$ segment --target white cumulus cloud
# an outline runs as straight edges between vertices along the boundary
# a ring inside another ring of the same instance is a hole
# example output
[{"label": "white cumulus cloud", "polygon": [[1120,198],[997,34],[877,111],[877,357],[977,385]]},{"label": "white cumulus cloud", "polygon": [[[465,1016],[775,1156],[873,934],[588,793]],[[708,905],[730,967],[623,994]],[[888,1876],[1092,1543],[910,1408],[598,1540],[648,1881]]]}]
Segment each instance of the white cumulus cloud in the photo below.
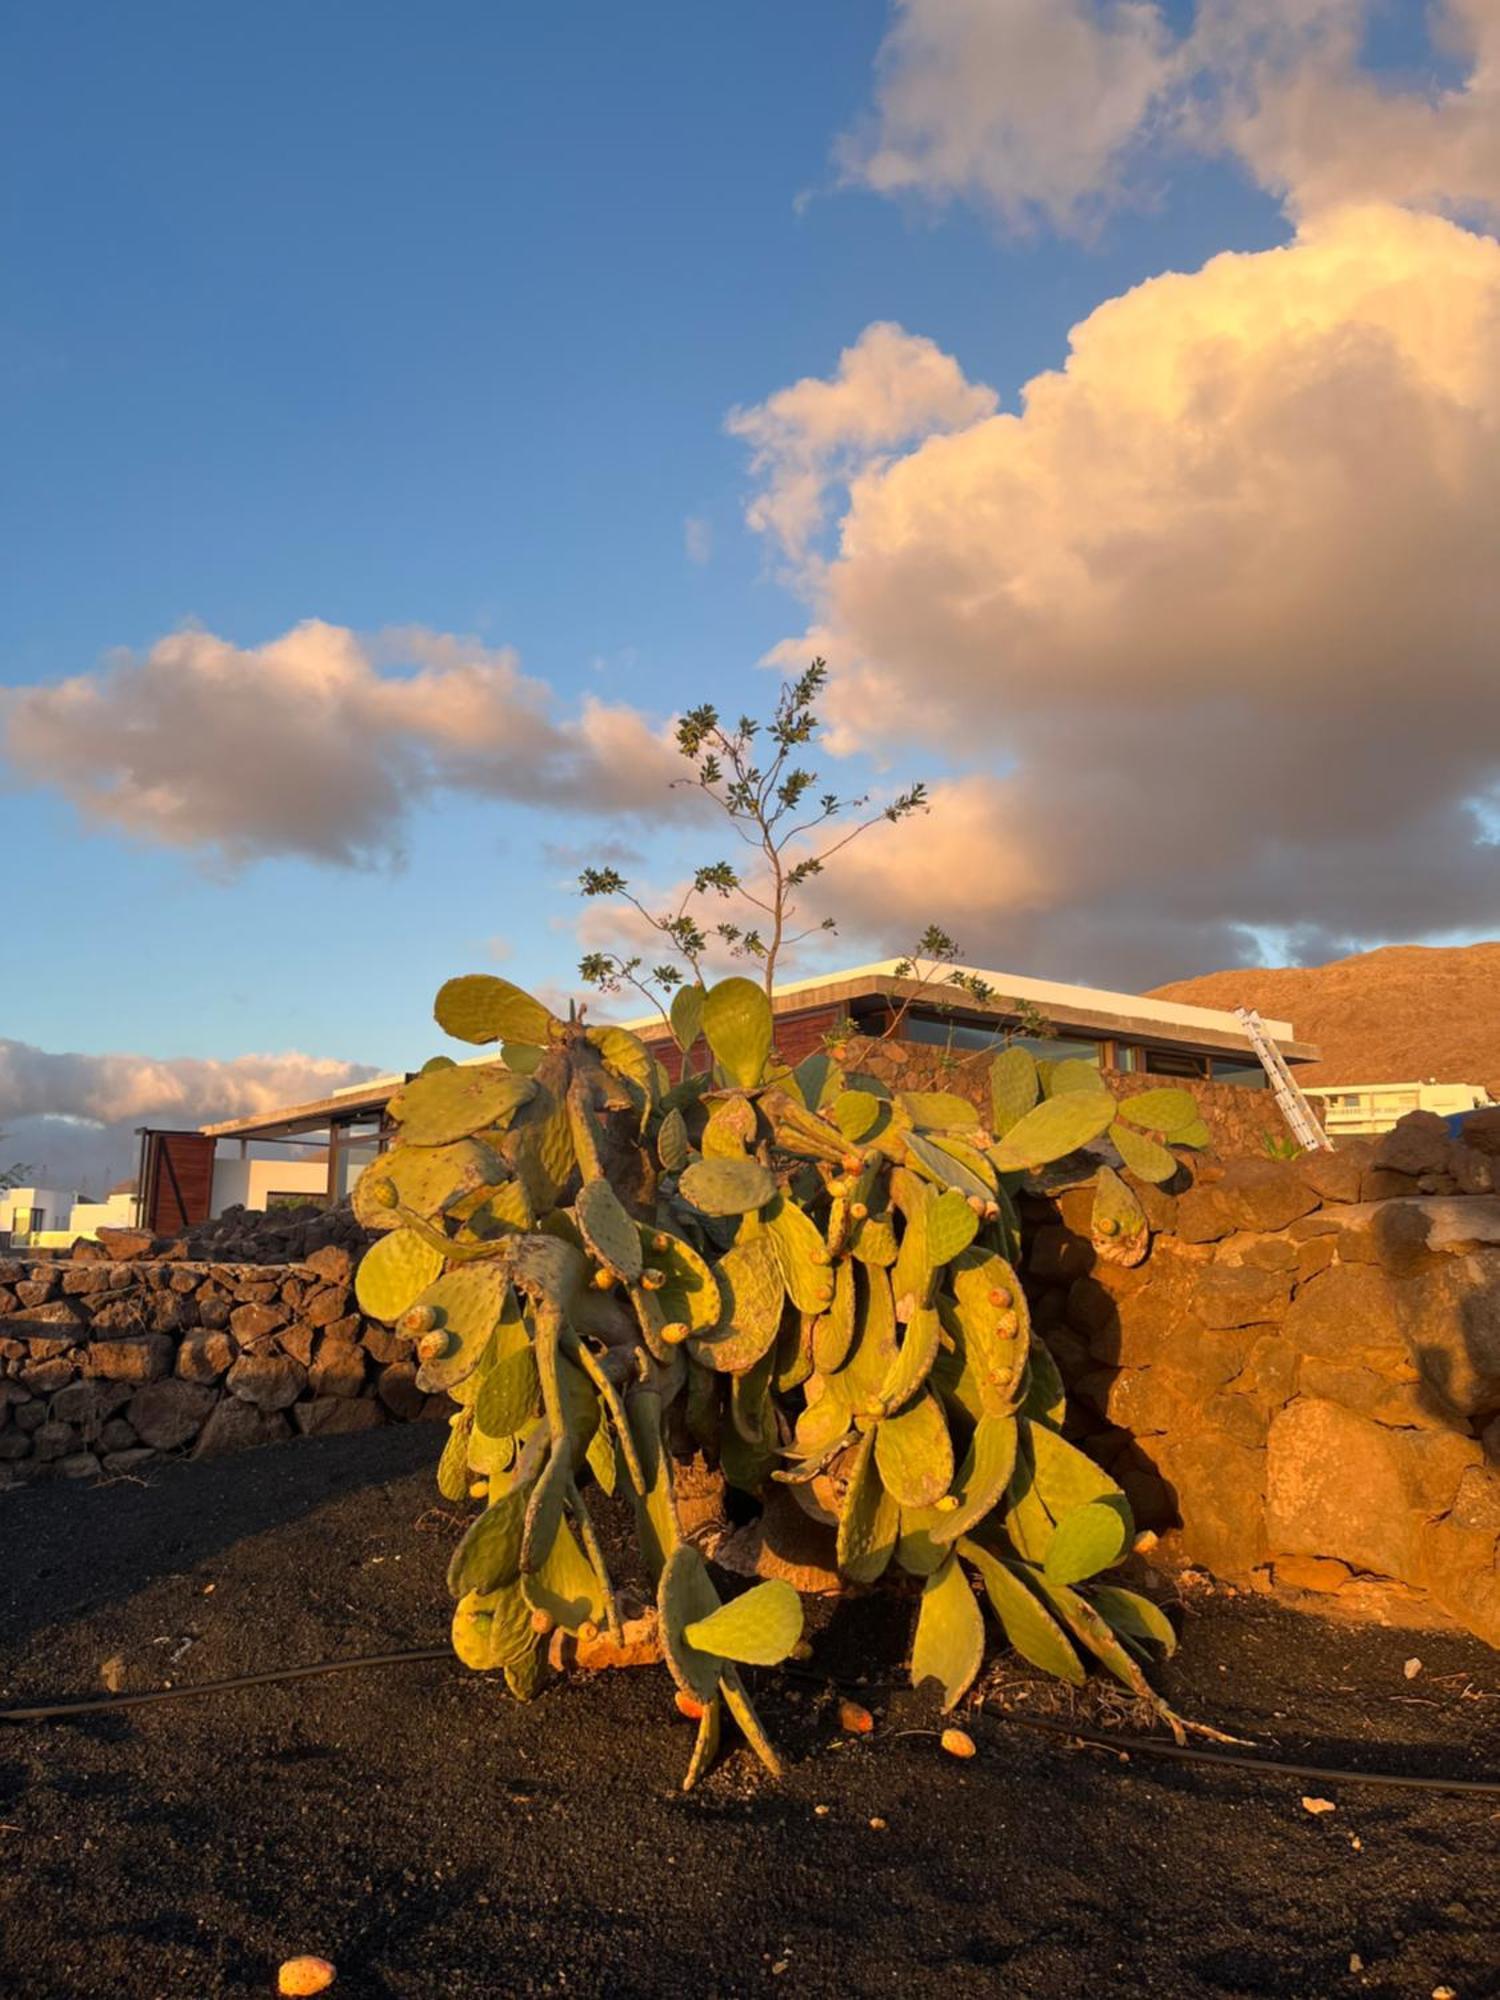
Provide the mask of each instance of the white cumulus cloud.
[{"label": "white cumulus cloud", "polygon": [[978,955],[1114,978],[1170,975],[1242,956],[1255,929],[1290,930],[1310,941],[1425,935],[1500,922],[1500,850],[1483,839],[1500,795],[1500,691],[1492,640],[1500,624],[1500,244],[1443,219],[1376,204],[1319,214],[1284,249],[1217,256],[1197,272],[1161,276],[1101,306],[1073,331],[1066,366],[1028,383],[1018,411],[988,416],[852,470],[833,556],[809,587],[814,627],[785,650],[789,664],[816,647],[834,663],[830,708],[840,749],[929,742],[970,775],[940,790],[932,818],[850,852],[872,923],[894,914],[903,882]]},{"label": "white cumulus cloud", "polygon": [[385,633],[367,641],[348,629],[311,619],[269,643],[247,649],[204,630],[186,629],[162,638],[143,655],[117,657],[95,671],[9,691],[0,710],[4,749],[18,776],[59,788],[88,820],[160,845],[215,851],[231,863],[279,853],[350,865],[398,852],[410,805],[446,789],[602,814],[683,812],[685,795],[667,790],[681,763],[669,735],[632,707],[588,697],[572,715],[561,715],[547,685],[522,674],[515,652],[419,628]]}]

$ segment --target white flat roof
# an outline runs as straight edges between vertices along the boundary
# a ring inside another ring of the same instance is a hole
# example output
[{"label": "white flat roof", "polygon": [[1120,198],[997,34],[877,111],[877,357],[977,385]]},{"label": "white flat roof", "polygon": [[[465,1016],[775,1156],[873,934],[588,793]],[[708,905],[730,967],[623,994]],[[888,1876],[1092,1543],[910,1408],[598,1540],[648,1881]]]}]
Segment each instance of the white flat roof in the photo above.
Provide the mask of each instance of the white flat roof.
[{"label": "white flat roof", "polygon": [[[1178,1031],[1206,1030],[1247,1040],[1244,1027],[1233,1012],[1180,1004],[1134,994],[1047,981],[985,968],[957,966],[944,968],[935,984],[939,991],[951,972],[980,979],[992,989],[999,1004],[1010,998],[1032,1002],[1044,1013],[1075,1009],[1106,1013],[1122,1013]],[[778,1002],[801,993],[864,978],[895,977],[902,960],[893,958],[848,968],[841,968],[776,985]],[[1295,1039],[1292,1022],[1262,1016],[1267,1033],[1280,1042]],[[636,1017],[619,1024],[638,1033],[645,1028],[660,1030],[660,1016],[654,1013]]]}]

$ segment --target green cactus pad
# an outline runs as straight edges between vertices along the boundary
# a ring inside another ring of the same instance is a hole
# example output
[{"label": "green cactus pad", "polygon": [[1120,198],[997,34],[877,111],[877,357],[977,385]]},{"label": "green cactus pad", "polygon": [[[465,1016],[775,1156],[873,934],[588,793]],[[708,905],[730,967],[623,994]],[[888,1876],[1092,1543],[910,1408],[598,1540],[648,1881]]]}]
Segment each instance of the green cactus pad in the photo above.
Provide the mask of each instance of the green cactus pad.
[{"label": "green cactus pad", "polygon": [[755,1160],[702,1159],[694,1162],[683,1173],[679,1184],[682,1197],[703,1214],[714,1216],[738,1215],[760,1209],[770,1202],[777,1193],[776,1179],[770,1171]]},{"label": "green cactus pad", "polygon": [[501,1048],[501,1059],[506,1068],[520,1074],[532,1075],[547,1055],[546,1049],[535,1044],[511,1041],[505,1041]]},{"label": "green cactus pad", "polygon": [[1200,1117],[1197,1101],[1188,1090],[1178,1087],[1161,1087],[1147,1090],[1121,1099],[1118,1106],[1118,1116],[1129,1125],[1148,1131],[1163,1133],[1169,1140]]},{"label": "green cactus pad", "polygon": [[575,1633],[584,1622],[602,1623],[605,1607],[602,1583],[566,1520],[560,1521],[545,1561],[536,1572],[521,1577],[522,1588],[532,1609],[548,1614],[559,1627]]},{"label": "green cactus pad", "polygon": [[618,1026],[599,1026],[586,1030],[586,1038],[598,1051],[609,1069],[636,1086],[649,1106],[655,1098],[655,1062],[644,1042],[629,1030]]},{"label": "green cactus pad", "polygon": [[1175,1651],[1178,1643],[1175,1629],[1160,1607],[1147,1598],[1122,1587],[1110,1585],[1091,1585],[1089,1595],[1094,1607],[1107,1621],[1115,1632],[1139,1641],[1148,1641],[1160,1645],[1169,1658]]},{"label": "green cactus pad", "polygon": [[644,1491],[633,1491],[638,1541],[648,1574],[655,1587],[671,1552],[681,1538],[672,1493],[670,1469],[662,1437],[662,1399],[654,1390],[642,1388],[630,1394],[626,1406],[627,1420],[643,1479]]},{"label": "green cactus pad", "polygon": [[1137,1265],[1145,1258],[1149,1245],[1149,1231],[1146,1216],[1134,1193],[1113,1169],[1106,1166],[1100,1168],[1096,1176],[1091,1226],[1091,1236],[1095,1253],[1101,1261],[1125,1267]]},{"label": "green cactus pad", "polygon": [[1067,1634],[1013,1567],[967,1537],[958,1544],[958,1554],[979,1571],[992,1610],[1013,1649],[1032,1665],[1074,1686],[1084,1685],[1086,1672]]},{"label": "green cactus pad", "polygon": [[715,1106],[704,1127],[699,1147],[705,1159],[744,1160],[748,1155],[748,1142],[754,1138],[757,1123],[754,1109],[747,1098],[734,1096],[722,1100]]},{"label": "green cactus pad", "polygon": [[704,1705],[692,1756],[682,1786],[684,1792],[691,1791],[716,1759],[720,1745],[722,1722],[722,1698],[717,1698]]},{"label": "green cactus pad", "polygon": [[672,1234],[641,1224],[639,1233],[644,1265],[661,1270],[667,1282],[656,1295],[665,1322],[682,1322],[698,1333],[717,1326],[722,1312],[721,1291],[709,1265],[692,1246]]},{"label": "green cactus pad", "polygon": [[1071,1585],[1094,1577],[1120,1560],[1127,1543],[1127,1524],[1118,1509],[1096,1501],[1073,1509],[1058,1521],[1044,1560],[1044,1574],[1053,1585]]},{"label": "green cactus pad", "polygon": [[1028,1352],[1026,1388],[1021,1405],[1021,1414],[1046,1422],[1054,1428],[1061,1428],[1066,1408],[1066,1390],[1056,1363],[1045,1343],[1039,1336],[1031,1341]]},{"label": "green cactus pad", "polygon": [[670,1005],[669,1016],[672,1034],[684,1056],[690,1055],[702,1032],[705,992],[701,985],[694,984],[681,986],[674,995]]},{"label": "green cactus pad", "polygon": [[393,1324],[417,1301],[443,1270],[444,1254],[408,1228],[400,1228],[380,1239],[367,1250],[359,1264],[355,1283],[356,1299],[363,1314]]},{"label": "green cactus pad", "polygon": [[943,1189],[955,1189],[966,1199],[971,1197],[986,1204],[994,1198],[994,1190],[975,1167],[955,1156],[954,1150],[923,1134],[910,1132],[903,1135],[907,1159],[930,1180]]},{"label": "green cactus pad", "polygon": [[901,1510],[884,1488],[874,1461],[875,1432],[870,1431],[862,1438],[855,1457],[838,1522],[837,1557],[838,1569],[855,1583],[873,1584],[888,1566],[900,1532]]},{"label": "green cactus pad", "polygon": [[1045,1100],[1019,1120],[997,1144],[990,1155],[995,1166],[1003,1172],[1032,1169],[1048,1164],[1086,1145],[1103,1134],[1116,1115],[1113,1097],[1105,1091],[1075,1091]]},{"label": "green cactus pad", "polygon": [[505,1178],[505,1169],[498,1155],[481,1142],[466,1138],[445,1146],[399,1145],[378,1156],[362,1172],[353,1189],[352,1204],[356,1219],[367,1229],[387,1230],[398,1225],[400,1219],[385,1190],[394,1187],[397,1205],[429,1219],[476,1191],[494,1186]]},{"label": "green cactus pad", "polygon": [[658,1624],[664,1659],[681,1690],[703,1702],[712,1702],[717,1695],[725,1664],[720,1656],[698,1650],[686,1636],[687,1627],[709,1619],[720,1607],[720,1601],[699,1551],[689,1543],[679,1543],[669,1554],[658,1585]]},{"label": "green cactus pad", "polygon": [[657,1132],[657,1149],[658,1159],[665,1172],[680,1173],[687,1165],[691,1157],[687,1128],[680,1108],[673,1106],[664,1116]]},{"label": "green cactus pad", "polygon": [[877,1266],[864,1269],[856,1282],[857,1332],[851,1353],[834,1380],[841,1384],[850,1409],[872,1406],[897,1355],[896,1319],[891,1284],[887,1274]]},{"label": "green cactus pad", "polygon": [[757,1584],[706,1616],[686,1624],[682,1636],[695,1650],[745,1664],[761,1666],[778,1665],[788,1657],[801,1638],[804,1620],[801,1601],[793,1586],[778,1578]]},{"label": "green cactus pad", "polygon": [[433,1011],[438,1024],[454,1038],[476,1044],[504,1041],[545,1045],[559,1024],[542,1004],[509,982],[494,975],[477,974],[450,979],[439,990]]},{"label": "green cactus pad", "polygon": [[831,1107],[835,1123],[846,1142],[856,1144],[872,1136],[889,1114],[889,1104],[869,1091],[847,1089],[838,1094]]},{"label": "green cactus pad", "polygon": [[549,1556],[563,1521],[565,1504],[572,1481],[572,1456],[566,1441],[554,1442],[544,1468],[529,1493],[522,1542],[520,1569],[523,1576],[533,1575],[540,1571]]},{"label": "green cactus pad", "polygon": [[718,982],[703,995],[703,1031],[716,1060],[732,1082],[742,1088],[752,1088],[761,1081],[772,1046],[773,1022],[771,1006],[764,991],[750,980],[735,977]]},{"label": "green cactus pad", "polygon": [[727,1664],[719,1684],[724,1702],[759,1761],[773,1778],[784,1776],[783,1766],[761,1722],[736,1668]]},{"label": "green cactus pad", "polygon": [[450,1420],[450,1431],[437,1467],[436,1482],[441,1496],[456,1505],[467,1500],[469,1479],[468,1464],[468,1446],[472,1428],[472,1411],[460,1408]]},{"label": "green cactus pad", "polygon": [[888,1268],[895,1264],[898,1253],[898,1244],[893,1223],[888,1215],[872,1213],[866,1217],[856,1221],[850,1239],[849,1247],[852,1255],[860,1262],[875,1267]]},{"label": "green cactus pad", "polygon": [[1122,1489],[1091,1458],[1046,1425],[1023,1418],[1030,1451],[1036,1492],[1055,1524],[1081,1505],[1099,1501],[1119,1510],[1128,1533],[1132,1524],[1129,1506]]},{"label": "green cactus pad", "polygon": [[1104,1618],[1087,1599],[1069,1587],[1052,1585],[1046,1576],[1028,1572],[1028,1577],[1057,1618],[1126,1688],[1146,1702],[1171,1727],[1179,1742],[1186,1740],[1180,1719],[1152,1687],[1137,1662]]},{"label": "green cactus pad", "polygon": [[1200,1115],[1189,1123],[1184,1125],[1170,1135],[1170,1144],[1196,1149],[1206,1149],[1212,1144],[1212,1133]]},{"label": "green cactus pad", "polygon": [[954,1093],[939,1091],[901,1091],[894,1096],[897,1107],[919,1131],[953,1131],[977,1128],[980,1116],[972,1103]]},{"label": "green cactus pad", "polygon": [[472,1591],[487,1594],[515,1581],[519,1575],[521,1543],[526,1509],[526,1494],[514,1489],[491,1503],[471,1524],[454,1551],[447,1572],[448,1589],[456,1599]]},{"label": "green cactus pad", "polygon": [[779,1259],[786,1291],[800,1312],[815,1314],[827,1311],[834,1303],[835,1277],[821,1232],[794,1201],[784,1195],[767,1214],[767,1229]]},{"label": "green cactus pad", "polygon": [[964,1457],[952,1485],[959,1504],[953,1511],[936,1515],[930,1534],[936,1544],[951,1543],[987,1518],[999,1503],[1013,1475],[1018,1443],[1018,1424],[1015,1416],[1003,1417],[980,1417]]},{"label": "green cactus pad", "polygon": [[953,1709],[975,1680],[982,1661],[984,1638],[983,1619],[972,1589],[957,1559],[952,1556],[925,1581],[912,1651],[911,1682],[919,1689],[927,1679],[935,1679],[942,1687],[944,1712]]},{"label": "green cactus pad", "polygon": [[1048,1095],[1054,1097],[1077,1091],[1106,1092],[1108,1088],[1097,1062],[1074,1056],[1055,1063],[1048,1075]]},{"label": "green cactus pad", "polygon": [[877,1400],[882,1410],[890,1416],[904,1408],[925,1384],[938,1354],[942,1333],[941,1321],[936,1308],[927,1307],[917,1311],[909,1321],[894,1360],[879,1388]]},{"label": "green cactus pad", "polygon": [[626,1211],[606,1179],[583,1182],[574,1206],[574,1214],[587,1247],[594,1257],[612,1273],[628,1282],[639,1278],[643,1266],[642,1249],[638,1227]]},{"label": "green cactus pad", "polygon": [[948,1558],[951,1549],[935,1539],[932,1531],[938,1523],[949,1518],[934,1508],[904,1509],[900,1509],[900,1524],[896,1555],[898,1565],[909,1574],[924,1577],[934,1574]]},{"label": "green cactus pad", "polygon": [[1177,1170],[1178,1163],[1174,1155],[1155,1139],[1117,1119],[1108,1129],[1108,1136],[1126,1168],[1142,1180],[1159,1185],[1171,1180]]},{"label": "green cactus pad", "polygon": [[882,1420],[876,1427],[875,1457],[882,1484],[902,1507],[930,1507],[949,1490],[953,1480],[954,1466],[952,1443],[941,1405],[930,1390],[925,1390],[899,1414]]},{"label": "green cactus pad", "polygon": [[717,1278],[722,1303],[720,1320],[714,1329],[691,1339],[693,1358],[721,1372],[738,1373],[755,1366],[774,1344],[779,1330],[785,1295],[780,1259],[768,1233],[736,1245],[726,1252],[718,1265]]},{"label": "green cactus pad", "polygon": [[833,1373],[843,1366],[848,1357],[857,1334],[856,1290],[853,1268],[848,1259],[841,1259],[834,1268],[834,1299],[817,1319],[813,1329],[811,1345],[811,1363],[823,1374]]},{"label": "green cactus pad", "polygon": [[1010,1047],[998,1053],[991,1064],[990,1077],[991,1103],[991,1131],[997,1139],[1004,1136],[1038,1101],[1040,1089],[1036,1064],[1030,1052],[1020,1047]]},{"label": "green cactus pad", "polygon": [[513,1584],[485,1594],[473,1589],[464,1595],[455,1608],[450,1631],[454,1651],[465,1665],[476,1671],[491,1671],[517,1663],[535,1647],[535,1635],[530,1622],[531,1608],[519,1587]]},{"label": "green cactus pad", "polygon": [[439,1325],[453,1341],[449,1353],[421,1363],[417,1381],[427,1394],[452,1389],[473,1373],[506,1309],[510,1294],[506,1275],[494,1265],[483,1261],[461,1265],[437,1278],[421,1295],[421,1302],[436,1309]]},{"label": "green cactus pad", "polygon": [[391,1114],[400,1120],[402,1143],[420,1146],[442,1146],[489,1128],[502,1126],[537,1092],[536,1080],[497,1067],[467,1065],[429,1073],[413,1080],[391,1102]]},{"label": "green cactus pad", "polygon": [[926,1250],[929,1263],[934,1269],[946,1265],[972,1243],[979,1227],[979,1217],[961,1192],[950,1187],[932,1204],[927,1214],[927,1233]]}]

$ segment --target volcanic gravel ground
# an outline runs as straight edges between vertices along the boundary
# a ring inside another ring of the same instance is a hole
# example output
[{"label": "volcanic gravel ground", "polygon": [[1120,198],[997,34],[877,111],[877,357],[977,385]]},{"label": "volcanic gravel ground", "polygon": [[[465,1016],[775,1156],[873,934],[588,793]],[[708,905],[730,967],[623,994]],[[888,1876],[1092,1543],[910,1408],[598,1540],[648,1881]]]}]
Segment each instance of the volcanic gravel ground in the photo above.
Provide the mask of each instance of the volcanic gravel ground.
[{"label": "volcanic gravel ground", "polygon": [[[762,1710],[790,1766],[774,1784],[737,1748],[690,1798],[677,1790],[692,1741],[661,1668],[561,1681],[529,1708],[449,1662],[370,1669],[49,1725],[0,1725],[0,1992],[9,2000],[193,2000],[270,1993],[279,1960],[309,1950],[338,1964],[334,2000],[527,1995],[1030,1996],[1356,1994],[1423,2000],[1444,1984],[1465,2000],[1500,1993],[1500,1801],[1256,1776],[1074,1751],[985,1713],[966,1718],[980,1755],[960,1763],[938,1749],[932,1701],[896,1687],[908,1609],[888,1596],[823,1611],[805,1679],[760,1675]],[[291,1444],[94,1488],[50,1485],[0,1499],[0,1706],[100,1692],[104,1662],[127,1690],[442,1641],[453,1529],[431,1486],[440,1433],[415,1426]],[[1219,1593],[1195,1596],[1163,1687],[1185,1713],[1246,1735],[1283,1758],[1465,1775],[1500,1775],[1500,1657],[1459,1636],[1344,1628]],[[873,1736],[839,1735],[831,1680],[876,1711]],[[1311,1815],[1302,1795],[1332,1798],[1336,1811]]]}]

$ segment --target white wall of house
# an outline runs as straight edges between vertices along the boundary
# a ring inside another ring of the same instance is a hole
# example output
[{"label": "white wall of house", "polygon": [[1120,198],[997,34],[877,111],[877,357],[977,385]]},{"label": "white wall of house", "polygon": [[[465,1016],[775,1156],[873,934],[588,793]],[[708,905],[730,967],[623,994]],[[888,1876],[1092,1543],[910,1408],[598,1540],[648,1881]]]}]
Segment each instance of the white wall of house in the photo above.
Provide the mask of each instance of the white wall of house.
[{"label": "white wall of house", "polygon": [[100,1227],[115,1228],[134,1228],[137,1220],[136,1196],[132,1193],[111,1194],[102,1202],[74,1202],[65,1225],[71,1236],[93,1238]]},{"label": "white wall of house", "polygon": [[0,1230],[9,1234],[15,1243],[31,1235],[65,1229],[76,1198],[75,1192],[33,1186],[10,1189],[0,1193]]},{"label": "white wall of house", "polygon": [[214,1217],[235,1204],[253,1210],[266,1210],[274,1197],[293,1195],[322,1199],[327,1193],[328,1165],[326,1159],[277,1159],[232,1157],[215,1159],[211,1198],[211,1212]]}]

